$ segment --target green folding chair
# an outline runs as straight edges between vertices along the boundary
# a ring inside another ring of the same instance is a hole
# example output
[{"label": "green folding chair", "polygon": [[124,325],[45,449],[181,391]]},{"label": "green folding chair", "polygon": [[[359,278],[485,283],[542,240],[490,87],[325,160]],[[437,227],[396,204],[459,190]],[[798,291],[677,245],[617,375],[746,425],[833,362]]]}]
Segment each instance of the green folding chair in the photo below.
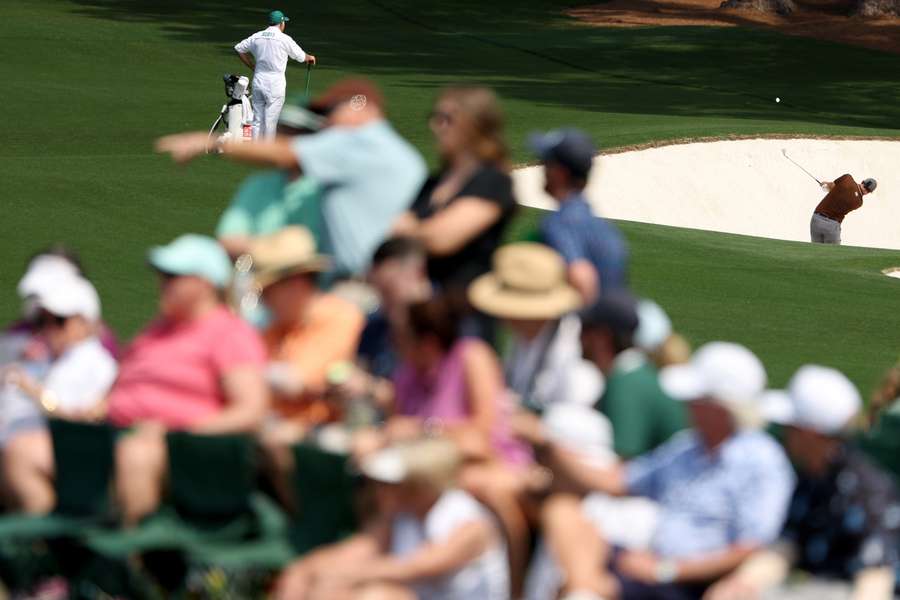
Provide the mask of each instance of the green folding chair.
[{"label": "green folding chair", "polygon": [[289,559],[286,540],[287,520],[276,504],[255,490],[255,443],[252,437],[240,435],[196,435],[174,431],[167,436],[169,475],[168,493],[163,507],[133,530],[95,530],[88,535],[87,543],[90,548],[106,556],[122,556],[135,554],[171,552],[181,554],[187,563],[219,564],[226,562],[239,566],[260,567],[278,566]]},{"label": "green folding chair", "polygon": [[111,426],[104,424],[91,424],[52,419],[47,423],[52,437],[56,474],[54,483],[57,499],[56,507],[50,515],[38,516],[13,514],[0,517],[0,578],[13,587],[27,586],[33,579],[50,571],[74,573],[84,564],[75,543],[86,528],[95,527],[110,520],[109,488],[113,473],[116,430]]},{"label": "green folding chair", "polygon": [[358,524],[354,502],[357,478],[349,471],[347,456],[327,452],[308,444],[297,444],[292,449],[295,461],[295,470],[293,478],[293,488],[298,507],[298,514],[291,526],[290,536],[292,545],[298,554],[303,554],[319,546],[337,541],[355,532]]}]

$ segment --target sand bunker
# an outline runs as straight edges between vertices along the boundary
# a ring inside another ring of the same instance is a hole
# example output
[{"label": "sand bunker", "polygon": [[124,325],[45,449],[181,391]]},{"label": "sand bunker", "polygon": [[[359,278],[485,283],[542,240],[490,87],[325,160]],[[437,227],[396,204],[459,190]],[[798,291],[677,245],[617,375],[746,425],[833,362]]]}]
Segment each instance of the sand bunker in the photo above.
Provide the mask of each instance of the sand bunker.
[{"label": "sand bunker", "polygon": [[[809,241],[809,223],[813,210],[824,194],[813,180],[784,158],[782,149],[820,179],[832,180],[848,172],[858,181],[866,177],[875,177],[879,183],[877,191],[867,197],[864,207],[846,216],[842,236],[844,245],[900,249],[900,141],[805,139],[749,139],[673,145],[598,156],[588,189],[588,195],[597,213],[610,218],[787,240]],[[525,205],[553,209],[554,203],[543,191],[543,176],[540,167],[526,167],[515,171],[514,180],[519,200]]]}]

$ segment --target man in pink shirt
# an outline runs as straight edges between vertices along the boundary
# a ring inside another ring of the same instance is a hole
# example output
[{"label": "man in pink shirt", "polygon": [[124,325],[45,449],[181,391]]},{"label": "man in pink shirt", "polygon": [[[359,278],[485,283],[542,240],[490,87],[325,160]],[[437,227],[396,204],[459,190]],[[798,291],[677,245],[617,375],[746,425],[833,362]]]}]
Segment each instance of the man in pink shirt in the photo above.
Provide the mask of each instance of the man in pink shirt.
[{"label": "man in pink shirt", "polygon": [[266,358],[262,341],[256,332],[223,304],[221,291],[229,284],[231,265],[226,253],[211,237],[184,234],[169,245],[151,249],[148,262],[160,274],[160,317],[138,335],[122,359],[118,378],[107,399],[108,419],[117,425],[134,429],[119,441],[117,449],[117,492],[126,523],[134,523],[158,507],[166,463],[165,431],[174,429],[206,434],[254,432],[264,417],[268,404],[268,396],[263,374]]}]

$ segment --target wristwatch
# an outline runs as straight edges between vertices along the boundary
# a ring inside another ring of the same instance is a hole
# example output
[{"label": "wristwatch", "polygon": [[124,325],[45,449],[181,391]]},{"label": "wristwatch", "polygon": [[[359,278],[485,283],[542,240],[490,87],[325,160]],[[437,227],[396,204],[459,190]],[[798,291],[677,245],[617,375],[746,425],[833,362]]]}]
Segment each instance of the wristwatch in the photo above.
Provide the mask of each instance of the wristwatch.
[{"label": "wristwatch", "polygon": [[669,559],[664,559],[657,562],[655,577],[658,584],[667,584],[672,583],[678,578],[679,570],[676,561]]}]

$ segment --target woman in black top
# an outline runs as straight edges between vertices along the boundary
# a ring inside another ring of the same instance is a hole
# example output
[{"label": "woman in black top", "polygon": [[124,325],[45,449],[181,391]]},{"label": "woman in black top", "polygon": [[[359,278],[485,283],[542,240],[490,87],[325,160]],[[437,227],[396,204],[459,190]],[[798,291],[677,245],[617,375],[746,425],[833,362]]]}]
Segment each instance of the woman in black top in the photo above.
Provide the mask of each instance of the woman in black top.
[{"label": "woman in black top", "polygon": [[400,217],[395,226],[394,234],[418,238],[428,250],[428,274],[439,288],[449,291],[463,289],[476,277],[490,271],[492,254],[499,244],[504,229],[516,209],[503,133],[503,117],[496,96],[487,88],[451,87],[441,93],[429,120],[436,139],[442,160],[441,170],[427,180],[410,210]]}]

